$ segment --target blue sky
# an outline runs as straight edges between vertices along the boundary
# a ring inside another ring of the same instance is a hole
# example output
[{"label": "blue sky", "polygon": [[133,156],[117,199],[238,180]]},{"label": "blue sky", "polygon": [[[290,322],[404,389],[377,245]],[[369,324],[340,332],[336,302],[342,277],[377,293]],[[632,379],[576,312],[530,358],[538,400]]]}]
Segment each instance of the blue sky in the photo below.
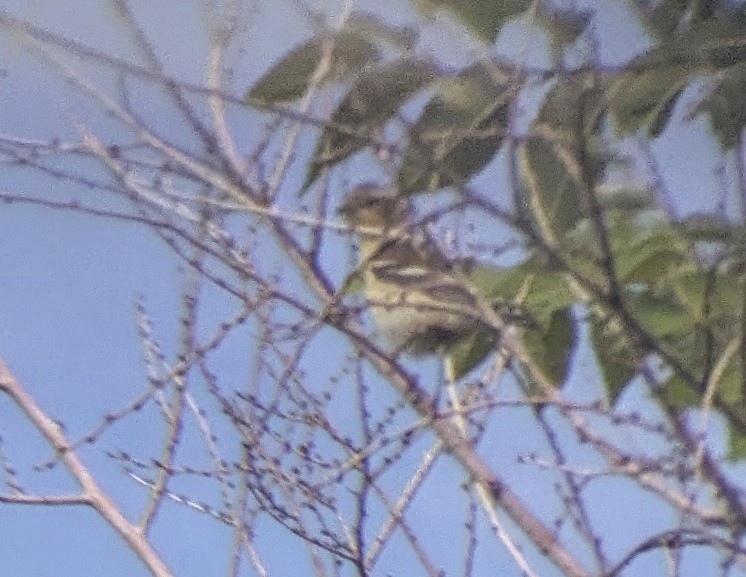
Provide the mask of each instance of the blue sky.
[{"label": "blue sky", "polygon": [[[167,355],[173,354],[179,340],[180,294],[187,274],[177,259],[154,234],[137,225],[15,204],[0,206],[0,353],[43,408],[64,422],[71,438],[77,438],[99,425],[102,415],[126,404],[146,387],[146,377],[134,306],[140,295]],[[0,510],[0,575],[73,577],[103,575],[110,577],[147,575],[143,566],[94,512],[74,507],[53,508],[1,505]],[[7,38],[0,41],[0,67],[9,72],[0,81],[0,132],[32,138],[74,138],[73,121],[88,118],[90,103],[70,96],[63,82]],[[167,502],[162,521],[156,524],[153,541],[177,576],[222,575],[231,545],[229,530],[208,517]],[[199,3],[172,0],[154,3],[134,2],[150,33],[156,38],[171,73],[200,82],[205,51],[206,41]],[[124,57],[132,52],[107,3],[5,0],[4,7],[14,14]],[[655,148],[671,188],[681,192],[683,212],[711,207],[713,197],[700,191],[714,189],[715,145],[697,135],[702,126],[675,125]],[[103,450],[124,450],[146,456],[163,430],[150,409],[117,425],[95,445],[81,450],[82,457],[131,518],[136,518],[144,502],[144,493]],[[20,471],[19,478],[28,492],[69,492],[75,488],[60,470],[32,474],[29,467],[50,459],[50,451],[7,399],[0,398],[0,447]],[[307,29],[288,6],[262,2],[251,35],[251,70],[237,70],[236,92],[256,78]],[[548,487],[535,482],[534,469],[519,467],[506,455],[514,455],[518,438],[521,452],[542,448],[535,434],[526,428],[526,420],[509,415],[494,429],[496,460],[537,510],[554,506],[541,500]],[[597,514],[622,535],[633,535],[637,523],[652,528],[664,514],[641,500],[635,504],[640,514],[632,522],[618,506],[619,496],[627,494],[624,483],[609,482],[593,499]],[[67,200],[81,193],[77,187],[4,166],[0,181],[2,192]],[[276,575],[290,574],[308,562],[288,554],[282,546],[287,537],[276,531],[257,537]],[[426,507],[413,513],[424,525],[424,536],[440,544],[438,558],[447,567],[450,534],[435,520],[452,514],[454,523],[462,523],[461,512],[439,509],[431,520]],[[242,356],[242,344],[237,337],[219,354],[218,367],[237,381],[247,378],[250,362]],[[638,48],[639,37],[628,36],[622,19],[620,34],[610,34],[610,53]],[[164,110],[148,111],[165,133],[178,134],[179,123]],[[597,392],[582,377],[568,383],[569,393],[584,397]],[[447,503],[449,485],[435,483],[428,488],[432,503]],[[402,575],[402,560],[390,557],[381,563],[380,574]],[[595,372],[591,358],[585,355],[577,360],[575,374],[586,378]],[[184,450],[198,462],[206,456],[196,438],[187,441]],[[214,499],[216,491],[185,480],[181,488]],[[486,557],[484,568],[508,564],[501,550]],[[225,316],[225,302],[218,297],[208,303],[219,319]],[[445,477],[457,475],[452,462],[439,463]],[[249,142],[256,121],[241,116]],[[98,205],[116,206],[116,200],[96,199]],[[639,401],[633,392],[623,403]],[[638,574],[645,574],[646,562],[642,562]],[[380,393],[388,403],[392,392]],[[438,37],[427,39],[437,47]]]}]

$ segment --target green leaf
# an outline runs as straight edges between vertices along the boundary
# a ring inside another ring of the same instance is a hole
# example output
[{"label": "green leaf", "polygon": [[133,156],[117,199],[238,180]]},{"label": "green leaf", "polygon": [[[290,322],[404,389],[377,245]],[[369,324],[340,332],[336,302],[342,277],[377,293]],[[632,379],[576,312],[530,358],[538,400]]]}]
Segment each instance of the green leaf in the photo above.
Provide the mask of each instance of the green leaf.
[{"label": "green leaf", "polygon": [[246,94],[244,99],[247,104],[259,106],[275,105],[297,99],[304,95],[325,54],[330,54],[329,73],[324,80],[335,80],[360,73],[367,65],[380,59],[379,51],[371,40],[363,33],[348,29],[335,36],[322,36],[313,38],[290,52],[269,70]]},{"label": "green leaf", "polygon": [[371,69],[360,77],[332,115],[330,123],[322,131],[310,164],[303,190],[307,189],[325,169],[338,163],[359,150],[371,144],[371,136],[390,119],[409,98],[436,78],[435,66],[429,61],[415,58],[403,58],[378,68]]},{"label": "green leaf", "polygon": [[[601,91],[592,75],[581,75],[577,77],[559,79],[548,93],[536,120],[531,127],[531,137],[519,150],[521,186],[516,187],[515,205],[519,215],[543,236],[549,232],[560,237],[572,230],[585,216],[584,211],[587,186],[594,187],[603,174],[606,162],[603,151],[598,150],[595,121]],[[584,160],[582,167],[578,160],[581,156]]]},{"label": "green leaf", "polygon": [[635,59],[628,66],[631,72],[635,72],[676,67],[686,67],[692,73],[704,73],[726,69],[746,60],[746,44],[744,44],[744,35],[746,31],[746,22],[735,18],[729,19],[714,19],[692,27]]},{"label": "green leaf", "polygon": [[534,139],[520,148],[520,172],[523,186],[517,187],[519,213],[537,229],[543,231],[545,227],[537,223],[544,223],[549,230],[560,234],[570,231],[583,219],[581,187],[568,169],[560,151],[556,150],[557,145],[543,140]]},{"label": "green leaf", "polygon": [[514,267],[502,269],[487,266],[479,267],[472,272],[470,278],[476,289],[493,303],[496,307],[523,311],[545,331],[549,331],[556,312],[569,308],[575,300],[562,274],[541,269],[532,262],[528,261]]},{"label": "green leaf", "polygon": [[414,47],[418,39],[418,33],[416,29],[404,26],[391,25],[371,13],[358,11],[351,14],[344,24],[347,29],[353,29],[360,34],[365,35],[371,39],[380,43],[381,41],[403,52],[411,51]]},{"label": "green leaf", "polygon": [[746,100],[743,96],[746,92],[746,64],[741,64],[721,74],[717,82],[712,88],[709,94],[699,105],[695,110],[695,114],[700,113],[707,116],[712,130],[717,137],[722,149],[732,149],[738,145],[740,135],[746,124]]},{"label": "green leaf", "polygon": [[611,242],[615,258],[616,272],[618,278],[626,284],[638,282],[653,284],[659,281],[667,274],[680,268],[689,261],[688,244],[678,235],[670,229],[648,232],[639,228],[637,233],[631,241],[626,233],[619,237],[614,230],[611,235]]},{"label": "green leaf", "polygon": [[547,271],[540,274],[536,274],[527,278],[528,286],[528,292],[523,305],[538,323],[550,330],[552,325],[556,320],[556,313],[567,309],[576,301],[563,274]]},{"label": "green leaf", "polygon": [[675,375],[671,377],[660,387],[659,394],[665,403],[679,412],[690,408],[699,406],[701,403],[701,393],[695,390],[678,376]]},{"label": "green leaf", "polygon": [[[628,307],[645,329],[658,337],[668,337],[682,335],[687,336],[693,336],[695,331],[695,320],[688,309],[670,294],[662,295],[657,295],[650,292],[644,292],[628,299]],[[694,351],[690,350],[690,356],[695,357]]]},{"label": "green leaf", "polygon": [[746,435],[739,432],[732,427],[729,427],[729,434],[728,457],[735,461],[740,461],[746,459]]},{"label": "green leaf", "polygon": [[[746,28],[742,22],[714,19],[701,23],[663,43],[632,61],[628,66],[628,71],[612,82],[607,101],[608,106],[619,132],[628,135],[644,127],[651,136],[658,136],[664,129],[669,120],[677,99],[689,82],[698,75],[706,75],[737,66],[746,61]],[[726,143],[730,137],[726,129],[729,125],[727,108],[716,102],[713,111]],[[734,84],[725,88],[737,95],[742,79],[736,74],[730,81]],[[743,105],[735,101],[732,105],[734,111]],[[741,101],[736,95],[735,100]]]},{"label": "green leaf", "polygon": [[740,363],[734,357],[728,365],[721,376],[716,385],[716,391],[719,401],[732,408],[738,412],[742,412],[744,407],[744,394]]},{"label": "green leaf", "polygon": [[438,92],[425,107],[417,122],[410,132],[408,145],[398,175],[399,186],[402,193],[409,194],[436,189],[466,182],[486,165],[498,150],[507,130],[508,111],[513,95],[510,86],[509,78],[488,63],[477,63],[464,70],[454,78],[445,79],[439,83]]},{"label": "green leaf", "polygon": [[[728,458],[739,460],[746,458],[746,436],[744,432],[744,423],[746,418],[743,387],[739,360],[734,358],[728,365],[715,385],[714,396],[714,405],[728,423],[729,447]],[[696,390],[686,383],[679,376],[674,375],[661,387],[658,393],[663,401],[678,412],[692,408],[702,408],[704,400],[704,389]]]},{"label": "green leaf", "polygon": [[431,16],[441,9],[447,10],[483,43],[492,44],[507,21],[525,11],[530,7],[532,0],[463,0],[413,0],[415,7],[427,16]]},{"label": "green leaf", "polygon": [[523,284],[528,273],[527,268],[523,263],[510,268],[499,268],[491,266],[480,266],[474,269],[470,275],[470,280],[479,293],[489,299],[498,300],[507,303],[513,300]]},{"label": "green leaf", "polygon": [[668,38],[675,33],[687,11],[690,0],[663,0],[651,5],[650,9],[644,11],[639,8],[641,3],[637,2],[638,14],[643,24],[651,33],[662,39]]},{"label": "green leaf", "polygon": [[731,245],[736,247],[736,243],[742,243],[746,238],[745,230],[743,225],[737,225],[733,223],[727,218],[713,214],[708,214],[694,213],[676,224],[677,230],[679,230],[689,239],[696,242],[706,242]]},{"label": "green leaf", "polygon": [[717,361],[733,343],[740,331],[741,295],[738,289],[739,282],[732,276],[703,272],[695,269],[669,276],[655,286],[643,291],[631,289],[624,300],[628,311],[634,316],[646,333],[656,341],[659,347],[694,379],[705,380]]},{"label": "green leaf", "polygon": [[523,335],[523,342],[531,359],[551,382],[560,387],[566,378],[571,358],[577,343],[577,333],[575,324],[572,318],[570,307],[556,310],[552,313],[551,318],[545,330],[526,330]]},{"label": "green leaf", "polygon": [[628,340],[615,323],[594,318],[591,322],[591,340],[604,380],[605,387],[611,403],[615,403],[619,396],[631,379],[637,372],[637,365]]},{"label": "green leaf", "polygon": [[496,345],[495,339],[483,332],[479,332],[454,346],[448,353],[448,358],[451,363],[455,379],[458,380],[482,363],[489,354],[495,349]]},{"label": "green leaf", "polygon": [[708,272],[695,270],[683,271],[672,278],[672,289],[675,293],[678,300],[690,311],[690,315],[699,322],[709,324],[715,321],[728,321],[734,324],[738,322],[742,305],[742,293],[741,282],[736,274],[729,272],[716,275],[713,280]]},{"label": "green leaf", "polygon": [[534,22],[543,27],[546,31],[552,43],[559,46],[565,46],[574,43],[591,22],[592,12],[588,10],[568,9],[559,9],[547,0],[543,0],[538,2],[534,18]]},{"label": "green leaf", "polygon": [[[560,135],[587,138],[597,129],[595,125],[595,110],[602,101],[605,87],[601,80],[594,73],[578,74],[560,77],[551,88],[545,97],[534,124],[551,130],[558,131]],[[594,167],[591,171],[596,172],[599,167]],[[594,164],[599,160],[592,158]],[[584,143],[588,148],[588,142]]]},{"label": "green leaf", "polygon": [[[478,292],[490,301],[498,312],[504,311],[508,316],[511,312],[528,317],[531,322],[524,327],[524,342],[531,358],[548,378],[559,385],[566,377],[569,361],[577,343],[576,327],[571,315],[572,296],[563,277],[558,273],[541,272],[530,260],[514,267],[504,269],[488,266],[477,267],[470,275],[470,281]],[[489,352],[495,348],[495,341],[486,340],[486,335],[475,335],[474,339],[465,342],[451,352],[459,376],[467,373],[480,363]]]},{"label": "green leaf", "polygon": [[645,211],[655,210],[656,206],[656,202],[650,189],[646,188],[628,186],[612,187],[607,186],[605,187],[598,187],[596,194],[601,207],[606,211],[618,211],[624,213],[628,213],[633,216]]},{"label": "green leaf", "polygon": [[672,65],[668,67],[624,74],[613,83],[609,92],[610,111],[616,128],[622,135],[632,134],[643,127],[651,137],[657,137],[662,133],[671,117],[677,100],[690,80],[691,71],[689,65]]}]

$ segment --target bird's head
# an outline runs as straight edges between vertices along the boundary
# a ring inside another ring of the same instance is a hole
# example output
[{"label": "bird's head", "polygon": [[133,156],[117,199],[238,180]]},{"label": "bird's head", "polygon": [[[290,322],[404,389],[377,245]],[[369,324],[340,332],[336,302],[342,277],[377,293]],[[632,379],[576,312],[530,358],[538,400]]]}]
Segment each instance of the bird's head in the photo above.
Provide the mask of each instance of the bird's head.
[{"label": "bird's head", "polygon": [[409,206],[407,200],[396,194],[396,190],[371,183],[367,183],[359,186],[347,195],[342,204],[339,211],[346,223],[352,227],[358,228],[360,227],[384,230],[396,227],[407,221]]}]

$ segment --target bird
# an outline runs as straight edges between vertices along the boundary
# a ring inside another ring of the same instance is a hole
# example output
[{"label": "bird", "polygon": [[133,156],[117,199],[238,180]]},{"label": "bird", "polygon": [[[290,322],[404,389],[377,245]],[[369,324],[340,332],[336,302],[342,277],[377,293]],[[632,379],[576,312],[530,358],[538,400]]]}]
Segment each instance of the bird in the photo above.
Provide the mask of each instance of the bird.
[{"label": "bird", "polygon": [[359,247],[359,273],[362,277],[363,293],[368,303],[373,322],[378,332],[396,352],[404,352],[414,356],[445,354],[460,342],[482,330],[494,332],[493,328],[482,320],[479,312],[478,297],[464,280],[473,266],[473,261],[468,259],[449,259],[442,251],[432,237],[422,230],[413,231],[411,206],[407,198],[397,194],[395,188],[367,183],[357,187],[344,198],[339,211],[347,226],[358,235]]}]

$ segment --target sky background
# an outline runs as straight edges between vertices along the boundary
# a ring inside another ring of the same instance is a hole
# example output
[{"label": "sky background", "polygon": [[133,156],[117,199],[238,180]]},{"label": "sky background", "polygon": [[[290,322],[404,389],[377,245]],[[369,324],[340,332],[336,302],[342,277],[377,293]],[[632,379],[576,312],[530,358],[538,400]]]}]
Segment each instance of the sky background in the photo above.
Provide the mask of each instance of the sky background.
[{"label": "sky background", "polygon": [[[50,211],[24,205],[0,205],[0,353],[36,400],[53,417],[63,420],[71,438],[78,438],[99,424],[102,416],[136,397],[147,386],[134,302],[141,294],[159,342],[176,346],[179,340],[180,292],[186,275],[166,246],[142,227],[68,212]],[[53,508],[0,505],[0,577],[146,576],[147,571],[95,513],[79,507]],[[0,134],[31,138],[74,138],[73,123],[93,113],[84,99],[71,98],[65,84],[12,40],[0,38]],[[176,575],[187,577],[222,574],[231,545],[229,529],[207,517],[168,502],[162,522],[156,524],[152,540]],[[206,42],[203,11],[198,2],[169,0],[152,2],[133,1],[150,37],[155,39],[171,73],[198,82],[202,80]],[[2,7],[13,14],[121,57],[133,54],[107,2],[4,0]],[[712,142],[698,136],[703,125],[675,125],[654,148],[671,189],[681,192],[682,213],[712,207],[715,181],[716,151]],[[82,457],[132,520],[139,514],[146,494],[101,449],[147,454],[160,432],[149,409],[109,431],[95,447],[81,450]],[[19,477],[27,492],[72,492],[76,488],[60,470],[32,473],[29,467],[50,459],[49,449],[8,400],[0,396],[0,448],[20,470]],[[259,8],[250,38],[250,69],[237,71],[236,96],[309,30],[296,10],[282,2],[257,2]],[[3,192],[67,200],[81,192],[71,185],[23,171],[3,168],[0,185]],[[624,59],[645,45],[628,21],[608,4],[602,20],[607,55]],[[621,533],[635,534],[619,504],[622,487],[611,485],[595,498],[596,511]],[[263,532],[258,544],[271,560],[275,575],[293,575],[299,562],[283,548],[284,534]],[[449,51],[456,61],[470,47],[454,43],[446,22],[425,38],[431,49]],[[531,471],[505,462],[517,484],[542,515],[541,486],[532,486]],[[247,369],[238,339],[223,350],[223,369],[242,378]],[[147,110],[165,133],[177,135],[182,128],[165,110]],[[662,513],[639,500],[635,522],[654,527]],[[590,356],[576,360],[575,374],[587,377],[595,371]],[[409,10],[403,1],[390,0],[374,6],[381,13]],[[449,536],[433,522],[432,540],[443,540],[443,563],[447,563]],[[403,575],[399,559],[387,559],[377,574]],[[580,397],[594,392],[582,378],[567,384]],[[498,44],[508,52],[521,37],[515,30]],[[517,434],[518,421],[505,417],[505,440]],[[437,484],[431,489],[433,503],[447,503],[448,497]],[[204,457],[197,442],[184,448],[198,460]],[[256,121],[246,116],[236,120],[245,124],[247,139]],[[501,566],[505,561],[500,551],[489,562]],[[638,400],[632,391],[621,402],[633,404]],[[204,488],[186,483],[182,488],[199,493]],[[439,507],[437,516],[451,514]]]}]

